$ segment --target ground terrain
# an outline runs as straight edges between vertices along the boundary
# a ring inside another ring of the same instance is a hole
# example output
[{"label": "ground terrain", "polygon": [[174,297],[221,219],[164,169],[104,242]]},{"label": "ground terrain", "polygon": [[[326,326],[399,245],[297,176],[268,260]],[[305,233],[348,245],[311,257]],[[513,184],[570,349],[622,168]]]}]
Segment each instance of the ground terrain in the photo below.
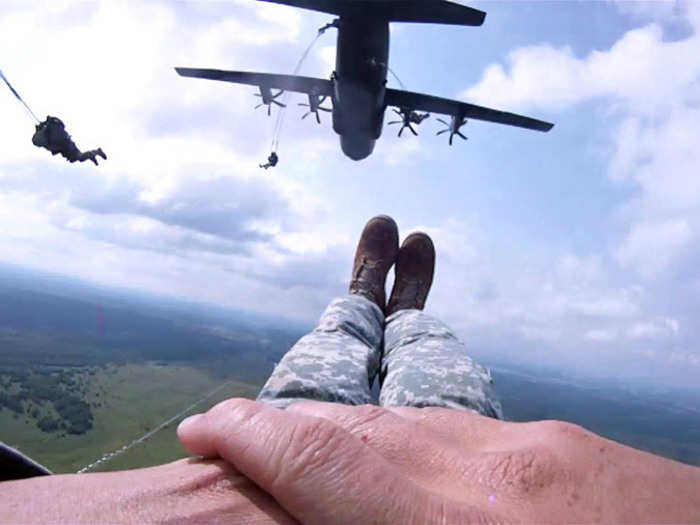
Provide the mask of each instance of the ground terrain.
[{"label": "ground terrain", "polygon": [[[3,441],[18,448],[56,472],[74,472],[109,452],[115,451],[151,430],[220,385],[222,380],[188,364],[175,363],[171,364],[140,363],[104,367],[91,377],[83,399],[100,405],[92,410],[94,417],[92,429],[83,434],[71,434],[64,432],[43,432],[37,427],[35,418],[26,415],[16,418],[6,409],[0,412]],[[175,437],[176,422],[145,442],[116,457],[95,470],[112,470],[162,463],[186,456]],[[230,397],[253,397],[257,392],[256,386],[235,382],[198,406],[197,411],[205,410],[217,402]]]},{"label": "ground terrain", "polygon": [[[254,397],[274,365],[307,328],[284,321],[105,289],[29,272],[0,268],[0,438],[58,473],[75,472],[111,452],[119,451],[222,385],[226,386],[188,412],[201,411],[228,397]],[[515,421],[559,419],[576,423],[611,439],[691,464],[700,465],[700,393],[670,387],[573,376],[564,371],[554,371],[489,362],[507,419]],[[129,469],[162,463],[186,456],[175,437],[175,427],[185,413],[152,437],[95,466],[93,470]]]}]

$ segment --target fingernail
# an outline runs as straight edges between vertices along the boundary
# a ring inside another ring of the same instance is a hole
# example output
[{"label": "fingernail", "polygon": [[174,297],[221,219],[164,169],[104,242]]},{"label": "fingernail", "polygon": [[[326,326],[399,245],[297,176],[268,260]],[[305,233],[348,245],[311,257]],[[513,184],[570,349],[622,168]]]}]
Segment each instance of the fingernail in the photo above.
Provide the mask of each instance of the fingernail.
[{"label": "fingernail", "polygon": [[178,432],[182,431],[186,428],[197,423],[197,422],[202,416],[202,414],[197,414],[186,418],[178,425]]}]

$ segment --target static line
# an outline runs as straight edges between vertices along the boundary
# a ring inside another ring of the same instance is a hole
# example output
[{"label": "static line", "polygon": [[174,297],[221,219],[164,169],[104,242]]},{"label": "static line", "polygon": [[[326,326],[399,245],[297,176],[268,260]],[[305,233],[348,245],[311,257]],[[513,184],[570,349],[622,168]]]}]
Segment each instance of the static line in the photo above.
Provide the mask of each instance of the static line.
[{"label": "static line", "polygon": [[214,395],[226,386],[231,384],[235,381],[227,381],[207,394],[203,397],[174,416],[165,421],[155,428],[139,438],[124,446],[112,452],[106,454],[97,460],[76,472],[78,474],[85,473],[123,453],[146,440],[181,417],[201,403]]},{"label": "static line", "polygon": [[386,66],[388,71],[390,72],[400,85],[401,89],[406,90],[406,89],[403,83],[396,73],[390,68],[391,67]]},{"label": "static line", "polygon": [[26,103],[18,93],[13,87],[0,69],[0,76],[14,95],[24,106],[34,120],[39,124],[40,121],[35,115]]},{"label": "static line", "polygon": [[[279,146],[279,140],[283,126],[286,107],[282,107],[277,113],[277,116],[273,133],[273,138],[271,147],[273,151],[277,151]],[[297,75],[308,56],[312,48],[322,35],[323,33],[316,34],[316,36],[304,52],[297,64],[292,74],[293,75]],[[289,92],[285,91],[282,98],[282,103],[288,104]]]}]

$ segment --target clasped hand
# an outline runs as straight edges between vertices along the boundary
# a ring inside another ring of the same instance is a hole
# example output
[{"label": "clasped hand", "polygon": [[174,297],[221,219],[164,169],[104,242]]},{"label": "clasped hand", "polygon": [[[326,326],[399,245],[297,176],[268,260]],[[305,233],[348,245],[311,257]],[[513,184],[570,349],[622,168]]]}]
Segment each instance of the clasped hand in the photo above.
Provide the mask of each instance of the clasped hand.
[{"label": "clasped hand", "polygon": [[[270,496],[294,520],[306,524],[395,523],[406,524],[506,522],[647,522],[700,520],[700,510],[692,495],[700,493],[699,470],[609,441],[575,425],[554,421],[510,424],[468,412],[438,408],[384,408],[373,406],[354,407],[328,403],[302,402],[282,411],[251,400],[236,399],[223,402],[204,414],[187,419],[178,428],[179,439],[189,452],[206,457],[223,459]],[[279,509],[275,509],[275,519],[262,507],[254,522],[267,515],[270,522],[279,523]]]}]

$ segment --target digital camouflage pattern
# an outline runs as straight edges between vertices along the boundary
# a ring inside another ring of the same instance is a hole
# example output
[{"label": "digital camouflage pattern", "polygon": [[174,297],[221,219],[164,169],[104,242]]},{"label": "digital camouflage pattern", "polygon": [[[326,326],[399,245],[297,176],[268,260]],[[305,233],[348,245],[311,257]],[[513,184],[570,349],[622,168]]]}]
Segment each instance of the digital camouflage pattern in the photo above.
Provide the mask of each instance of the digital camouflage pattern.
[{"label": "digital camouflage pattern", "polygon": [[277,365],[257,399],[283,409],[296,401],[313,400],[358,405],[371,403],[371,385],[381,366],[381,389],[379,404],[383,406],[433,406],[474,411],[487,416],[503,419],[501,407],[493,392],[490,372],[467,356],[466,348],[443,323],[417,310],[401,310],[388,318],[385,326],[384,315],[374,303],[358,295],[351,295],[332,301],[322,316],[316,329],[298,341]]},{"label": "digital camouflage pattern", "polygon": [[379,405],[386,406],[441,407],[474,411],[485,416],[503,419],[502,409],[492,387],[493,381],[489,371],[469,357],[465,346],[444,323],[418,310],[400,310],[386,319],[384,350],[380,372],[381,387]]},{"label": "digital camouflage pattern", "polygon": [[321,317],[319,324],[314,331],[300,339],[287,353],[276,367],[260,393],[258,399],[283,408],[294,402],[308,399],[354,405],[370,404],[371,400],[370,387],[379,369],[383,336],[384,315],[376,304],[358,295],[350,295],[332,301]]}]

